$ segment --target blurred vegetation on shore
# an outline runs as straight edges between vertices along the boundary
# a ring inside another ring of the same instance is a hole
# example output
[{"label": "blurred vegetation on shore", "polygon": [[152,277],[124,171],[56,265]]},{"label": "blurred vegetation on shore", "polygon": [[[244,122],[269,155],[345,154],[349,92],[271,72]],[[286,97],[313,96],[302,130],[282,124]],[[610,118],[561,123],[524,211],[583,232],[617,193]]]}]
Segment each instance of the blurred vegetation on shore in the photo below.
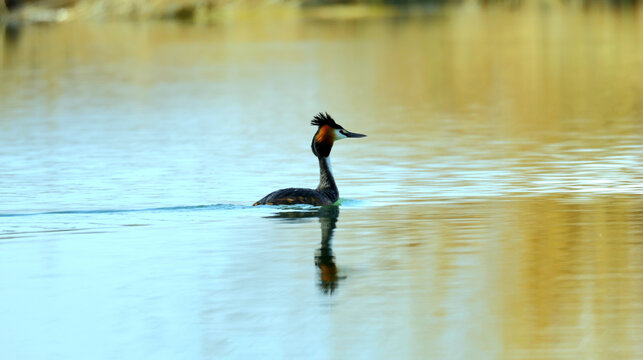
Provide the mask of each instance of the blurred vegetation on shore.
[{"label": "blurred vegetation on shore", "polygon": [[252,19],[259,16],[259,10],[270,10],[269,15],[277,20],[284,17],[301,15],[302,11],[317,18],[338,19],[355,19],[388,17],[430,12],[446,6],[498,6],[516,9],[527,7],[551,8],[560,6],[582,8],[589,8],[594,6],[619,8],[624,7],[638,7],[641,0],[0,0],[0,21],[11,19],[28,22],[56,22],[70,20],[105,19],[125,19],[138,20],[165,19],[198,22],[208,22],[229,19]]}]

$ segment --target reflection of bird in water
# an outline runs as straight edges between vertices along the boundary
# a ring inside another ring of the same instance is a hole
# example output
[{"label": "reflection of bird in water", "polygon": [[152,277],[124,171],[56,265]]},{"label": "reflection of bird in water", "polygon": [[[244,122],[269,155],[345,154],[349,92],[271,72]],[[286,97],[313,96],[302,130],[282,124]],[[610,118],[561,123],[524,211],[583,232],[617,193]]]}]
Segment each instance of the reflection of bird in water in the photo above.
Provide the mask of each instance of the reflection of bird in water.
[{"label": "reflection of bird in water", "polygon": [[317,189],[294,188],[290,188],[278,190],[267,195],[252,205],[277,205],[300,204],[309,204],[319,206],[334,204],[339,198],[339,193],[333,177],[330,161],[330,152],[335,141],[348,137],[357,138],[365,137],[366,135],[354,133],[348,131],[338,124],[327,114],[320,113],[312,120],[311,124],[319,127],[313,138],[311,146],[313,153],[318,157],[320,170],[320,181]]},{"label": "reflection of bird in water", "polygon": [[335,262],[335,257],[332,248],[332,241],[334,231],[339,214],[339,207],[333,206],[321,208],[319,214],[319,219],[321,226],[321,246],[317,251],[315,257],[315,263],[320,271],[320,288],[326,293],[333,293],[337,286],[339,278],[337,274],[337,268]]},{"label": "reflection of bird in water", "polygon": [[320,280],[319,285],[321,290],[325,293],[332,294],[338,285],[338,281],[346,278],[338,276],[338,272],[332,247],[332,241],[339,214],[339,207],[335,206],[324,206],[317,209],[294,211],[286,211],[278,213],[272,217],[283,219],[296,219],[318,217],[321,225],[321,247],[315,251],[315,265],[318,267]]}]

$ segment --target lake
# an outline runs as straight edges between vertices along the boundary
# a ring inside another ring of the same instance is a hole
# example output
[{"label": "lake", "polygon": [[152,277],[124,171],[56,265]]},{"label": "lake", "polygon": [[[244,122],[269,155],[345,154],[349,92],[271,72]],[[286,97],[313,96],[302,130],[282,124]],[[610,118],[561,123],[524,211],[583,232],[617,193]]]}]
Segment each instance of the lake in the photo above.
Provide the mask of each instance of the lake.
[{"label": "lake", "polygon": [[[4,28],[0,40],[0,342],[4,359],[221,359],[285,358],[328,359],[643,359],[643,71],[643,14],[636,8],[527,7],[519,9],[465,5],[406,16],[339,20],[305,15],[205,24],[166,22],[77,22]],[[316,187],[319,176],[317,161],[310,150],[312,116],[325,110],[347,129],[369,137],[343,140],[334,146],[331,159],[341,198],[339,207],[250,206],[267,193],[283,187]]]}]

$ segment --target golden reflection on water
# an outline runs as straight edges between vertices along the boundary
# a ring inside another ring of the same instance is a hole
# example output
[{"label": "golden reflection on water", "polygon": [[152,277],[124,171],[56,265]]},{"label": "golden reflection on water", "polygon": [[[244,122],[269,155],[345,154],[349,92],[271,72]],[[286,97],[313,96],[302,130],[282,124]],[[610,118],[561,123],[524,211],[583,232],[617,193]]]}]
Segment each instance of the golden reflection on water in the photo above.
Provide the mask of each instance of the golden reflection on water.
[{"label": "golden reflection on water", "polygon": [[[367,270],[349,272],[348,277],[341,289],[351,292],[345,298],[368,297],[377,294],[383,299],[371,301],[371,311],[386,319],[393,317],[400,328],[398,333],[388,334],[388,340],[393,348],[403,342],[409,346],[400,352],[402,357],[417,358],[427,357],[471,359],[639,359],[643,354],[643,346],[638,340],[643,324],[643,276],[642,208],[640,199],[608,198],[582,201],[554,195],[502,201],[495,200],[470,203],[399,206],[371,210],[370,222],[363,223],[354,214],[345,214],[338,227],[335,250],[341,257],[338,267],[368,267],[369,276],[361,274]],[[343,325],[356,321],[355,307],[348,306],[335,320]],[[365,340],[350,334],[359,330],[359,325],[348,326],[341,334],[358,343]],[[360,239],[346,245],[357,234]],[[341,346],[352,347],[347,342],[340,342]]]},{"label": "golden reflection on water", "polygon": [[[640,203],[607,199],[585,204],[566,203],[550,199],[539,199],[520,207],[531,207],[532,219],[526,219],[526,224],[521,227],[522,238],[516,259],[503,267],[503,288],[515,289],[514,296],[508,297],[502,316],[507,320],[507,342],[531,356],[539,355],[545,358],[563,357],[574,358],[640,358],[642,348],[635,341],[641,325],[643,304],[633,299],[641,297],[641,254],[640,231],[636,218],[641,212]],[[511,259],[513,252],[506,249],[500,254],[505,259]],[[544,344],[554,345],[548,349]]]}]

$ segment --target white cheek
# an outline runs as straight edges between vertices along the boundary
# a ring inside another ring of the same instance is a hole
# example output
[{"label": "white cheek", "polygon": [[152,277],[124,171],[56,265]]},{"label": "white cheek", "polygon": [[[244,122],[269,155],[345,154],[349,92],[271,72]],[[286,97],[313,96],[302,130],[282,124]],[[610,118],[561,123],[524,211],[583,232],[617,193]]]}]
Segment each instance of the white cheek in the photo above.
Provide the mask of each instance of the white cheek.
[{"label": "white cheek", "polygon": [[341,133],[339,129],[336,129],[334,130],[335,134],[335,140],[340,140],[345,138],[348,137]]}]

